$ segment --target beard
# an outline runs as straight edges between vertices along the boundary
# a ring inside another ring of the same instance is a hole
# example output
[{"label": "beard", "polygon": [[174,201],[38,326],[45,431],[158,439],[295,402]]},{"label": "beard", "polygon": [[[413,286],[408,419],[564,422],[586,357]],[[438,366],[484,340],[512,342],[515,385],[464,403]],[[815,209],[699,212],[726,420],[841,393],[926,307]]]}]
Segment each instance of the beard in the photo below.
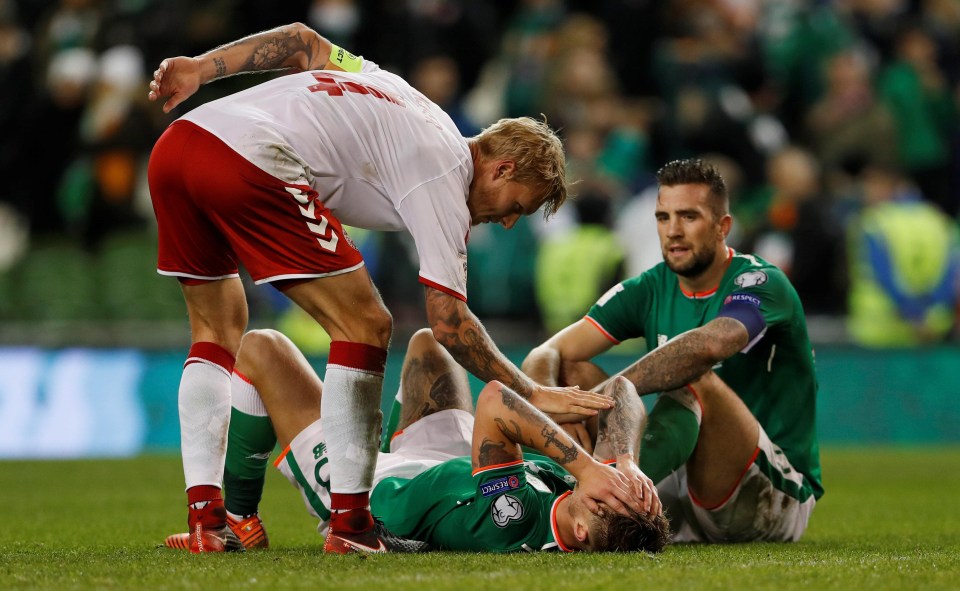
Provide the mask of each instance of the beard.
[{"label": "beard", "polygon": [[715,249],[705,249],[698,251],[696,250],[692,251],[692,257],[683,263],[674,262],[669,259],[667,253],[663,254],[664,261],[668,268],[676,274],[684,277],[691,278],[697,277],[706,271],[714,261],[716,253]]}]

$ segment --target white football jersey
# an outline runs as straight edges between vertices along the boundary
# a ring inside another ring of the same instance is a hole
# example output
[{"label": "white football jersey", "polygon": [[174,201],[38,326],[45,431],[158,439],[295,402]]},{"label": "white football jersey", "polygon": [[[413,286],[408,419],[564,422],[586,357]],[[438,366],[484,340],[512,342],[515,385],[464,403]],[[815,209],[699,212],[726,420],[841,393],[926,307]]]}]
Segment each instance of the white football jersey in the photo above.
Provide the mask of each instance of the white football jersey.
[{"label": "white football jersey", "polygon": [[466,243],[471,223],[466,199],[474,168],[467,143],[447,114],[401,78],[366,60],[360,73],[321,70],[284,76],[198,107],[183,117],[213,134],[260,169],[287,183],[311,186],[342,224],[373,230],[408,230],[414,238],[419,257],[421,282],[466,299]]}]

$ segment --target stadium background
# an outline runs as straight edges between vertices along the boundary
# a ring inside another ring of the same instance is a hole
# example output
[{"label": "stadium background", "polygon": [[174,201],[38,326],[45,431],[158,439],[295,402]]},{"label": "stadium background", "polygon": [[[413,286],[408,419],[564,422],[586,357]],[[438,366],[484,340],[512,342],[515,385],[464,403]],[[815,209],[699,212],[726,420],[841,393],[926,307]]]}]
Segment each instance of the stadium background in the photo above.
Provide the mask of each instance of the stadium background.
[{"label": "stadium background", "polygon": [[[736,223],[731,245],[762,256],[786,269],[804,301],[815,346],[820,384],[820,429],[824,443],[959,443],[956,238],[960,180],[960,4],[953,0],[870,0],[766,2],[761,0],[403,1],[296,0],[274,4],[235,0],[0,0],[0,269],[0,458],[133,456],[145,452],[174,452],[178,444],[176,390],[188,340],[184,306],[174,281],[156,276],[153,220],[143,174],[151,146],[171,118],[146,101],[146,80],[163,56],[194,55],[240,36],[299,19],[345,47],[405,76],[448,111],[467,136],[500,116],[543,115],[562,132],[580,197],[553,221],[523,220],[514,230],[478,226],[470,240],[469,303],[514,359],[581,312],[617,278],[634,274],[658,259],[650,189],[656,167],[672,158],[702,156],[719,164],[731,186]],[[395,319],[395,333],[384,396],[386,405],[396,388],[405,339],[425,322],[412,247],[402,235],[352,232]],[[252,327],[280,327],[303,347],[322,373],[325,336],[271,289],[247,284]],[[206,86],[178,112],[263,80],[263,74],[231,78]],[[627,344],[604,359],[610,368],[642,352]]]}]

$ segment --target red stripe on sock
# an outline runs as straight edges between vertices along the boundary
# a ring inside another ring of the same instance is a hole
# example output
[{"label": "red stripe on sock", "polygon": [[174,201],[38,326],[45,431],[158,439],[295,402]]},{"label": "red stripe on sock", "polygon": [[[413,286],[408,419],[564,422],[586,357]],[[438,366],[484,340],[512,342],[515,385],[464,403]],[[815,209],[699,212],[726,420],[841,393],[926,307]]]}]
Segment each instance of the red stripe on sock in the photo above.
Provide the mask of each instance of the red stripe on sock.
[{"label": "red stripe on sock", "polygon": [[218,487],[210,485],[198,485],[187,489],[188,505],[191,505],[198,502],[209,501],[222,500],[221,489]]},{"label": "red stripe on sock", "polygon": [[197,342],[191,346],[185,366],[197,361],[195,359],[203,359],[222,368],[229,374],[233,372],[235,361],[234,355],[216,343],[208,342]]},{"label": "red stripe on sock", "polygon": [[331,509],[335,511],[340,510],[364,509],[369,507],[369,492],[357,493],[331,493]]},{"label": "red stripe on sock", "polygon": [[328,363],[380,374],[384,372],[387,355],[387,350],[382,348],[366,344],[341,341],[335,341],[331,343]]}]

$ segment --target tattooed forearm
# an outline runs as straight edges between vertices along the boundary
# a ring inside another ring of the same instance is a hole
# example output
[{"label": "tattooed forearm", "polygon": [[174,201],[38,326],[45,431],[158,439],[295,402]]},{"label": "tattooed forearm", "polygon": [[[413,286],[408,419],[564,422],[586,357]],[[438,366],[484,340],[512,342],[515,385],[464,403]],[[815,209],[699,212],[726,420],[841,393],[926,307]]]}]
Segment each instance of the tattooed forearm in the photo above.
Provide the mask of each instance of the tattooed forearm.
[{"label": "tattooed forearm", "polygon": [[428,320],[437,339],[450,353],[457,362],[481,380],[488,381],[497,380],[507,385],[521,396],[527,399],[532,394],[533,383],[499,351],[476,317],[470,311],[463,302],[432,288],[426,288]]},{"label": "tattooed forearm", "polygon": [[226,66],[224,61],[222,57],[217,57],[213,59],[216,71],[215,78],[220,78],[226,75],[227,71]]},{"label": "tattooed forearm", "polygon": [[505,436],[512,442],[533,447],[533,443],[532,440],[525,441],[523,437],[523,431],[519,424],[513,420],[509,420],[512,427],[508,427],[505,421],[499,417],[494,419],[494,421]]},{"label": "tattooed forearm", "polygon": [[249,59],[244,65],[244,70],[270,70],[283,68],[289,59],[299,53],[303,53],[308,64],[313,62],[313,49],[299,34],[287,35],[280,35],[264,40],[253,48],[253,52]]},{"label": "tattooed forearm", "polygon": [[[565,437],[569,442],[569,437],[564,434],[558,437],[558,432],[563,433],[550,425],[544,425],[541,431],[545,443],[544,447],[550,457],[556,461],[559,465],[566,465],[576,460],[579,456],[579,452],[576,446],[571,440],[569,446],[563,440]],[[560,453],[560,457],[550,453],[548,449],[551,445],[557,448]]]},{"label": "tattooed forearm", "polygon": [[667,343],[653,350],[621,373],[632,382],[640,395],[682,387],[704,374],[718,362],[723,360],[745,347],[749,338],[745,327],[739,321],[721,316],[700,328],[683,333]]},{"label": "tattooed forearm", "polygon": [[606,458],[615,457],[626,454],[636,458],[638,449],[638,444],[644,418],[643,404],[632,386],[624,380],[614,380],[605,391],[612,396],[617,403],[613,408],[602,410],[599,415],[599,424],[596,451]]},{"label": "tattooed forearm", "polygon": [[507,450],[507,444],[504,442],[495,442],[488,439],[484,439],[477,454],[473,462],[473,467],[475,468],[507,463],[518,460],[516,453]]}]

